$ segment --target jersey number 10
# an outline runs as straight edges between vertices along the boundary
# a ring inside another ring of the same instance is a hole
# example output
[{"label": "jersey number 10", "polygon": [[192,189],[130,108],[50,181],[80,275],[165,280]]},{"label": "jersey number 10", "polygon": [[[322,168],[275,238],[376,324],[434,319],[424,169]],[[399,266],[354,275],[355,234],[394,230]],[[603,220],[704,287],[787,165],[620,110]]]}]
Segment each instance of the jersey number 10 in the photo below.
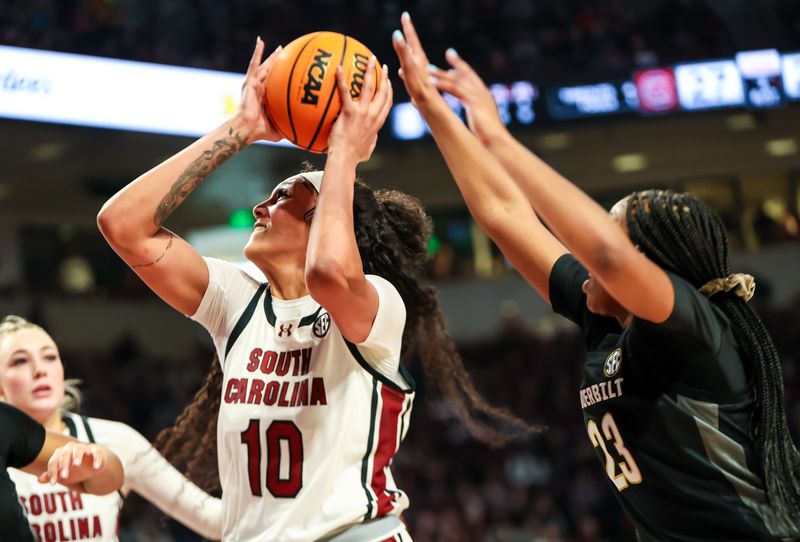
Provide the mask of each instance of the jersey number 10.
[{"label": "jersey number 10", "polygon": [[[625,446],[621,435],[611,413],[606,411],[601,421],[602,433],[595,420],[590,420],[587,425],[589,437],[595,448],[599,446],[604,454],[607,474],[620,492],[625,489],[631,484],[639,484],[643,480],[638,466],[629,451]],[[622,460],[616,461],[608,449],[607,442],[612,443]],[[620,474],[616,473],[619,466]]]},{"label": "jersey number 10", "polygon": [[[271,422],[266,431],[267,464],[266,469],[266,487],[275,498],[295,498],[302,487],[303,444],[301,432],[294,422],[285,420],[276,420]],[[259,419],[250,419],[247,429],[241,433],[241,442],[247,446],[248,468],[248,478],[251,491],[254,496],[262,496],[261,473],[261,432]],[[286,443],[289,456],[288,476],[281,477],[282,441]]]}]

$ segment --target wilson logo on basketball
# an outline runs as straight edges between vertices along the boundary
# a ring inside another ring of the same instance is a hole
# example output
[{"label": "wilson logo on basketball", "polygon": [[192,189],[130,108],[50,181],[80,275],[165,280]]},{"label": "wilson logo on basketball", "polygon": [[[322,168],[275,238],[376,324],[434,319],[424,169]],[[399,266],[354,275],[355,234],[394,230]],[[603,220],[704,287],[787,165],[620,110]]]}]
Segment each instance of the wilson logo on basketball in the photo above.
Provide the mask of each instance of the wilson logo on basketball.
[{"label": "wilson logo on basketball", "polygon": [[312,105],[317,105],[319,100],[319,92],[322,86],[322,82],[325,76],[330,59],[333,54],[322,49],[317,49],[317,53],[308,69],[305,85],[303,87],[304,93],[300,103]]},{"label": "wilson logo on basketball", "polygon": [[350,85],[350,96],[354,99],[359,97],[361,93],[365,75],[369,60],[367,56],[357,53],[355,53],[353,57],[354,67],[354,71],[352,75],[352,79]]}]

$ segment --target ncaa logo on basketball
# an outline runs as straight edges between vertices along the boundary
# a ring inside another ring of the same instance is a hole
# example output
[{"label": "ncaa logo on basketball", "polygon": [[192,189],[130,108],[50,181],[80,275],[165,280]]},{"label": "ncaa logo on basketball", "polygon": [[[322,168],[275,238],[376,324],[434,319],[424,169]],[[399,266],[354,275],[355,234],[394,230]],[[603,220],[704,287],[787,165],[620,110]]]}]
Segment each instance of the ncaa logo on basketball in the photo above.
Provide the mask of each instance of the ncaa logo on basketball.
[{"label": "ncaa logo on basketball", "polygon": [[617,348],[607,357],[604,363],[603,370],[603,374],[607,377],[611,377],[617,374],[620,368],[622,359],[622,348]]},{"label": "ncaa logo on basketball", "polygon": [[319,99],[319,92],[322,86],[322,82],[325,78],[326,73],[330,59],[333,55],[329,52],[322,49],[317,49],[317,53],[308,69],[306,77],[308,79],[303,87],[304,93],[300,103],[317,106]]},{"label": "ncaa logo on basketball", "polygon": [[329,330],[331,321],[328,312],[323,312],[318,316],[313,325],[312,328],[314,335],[319,338],[322,338],[326,336]]}]

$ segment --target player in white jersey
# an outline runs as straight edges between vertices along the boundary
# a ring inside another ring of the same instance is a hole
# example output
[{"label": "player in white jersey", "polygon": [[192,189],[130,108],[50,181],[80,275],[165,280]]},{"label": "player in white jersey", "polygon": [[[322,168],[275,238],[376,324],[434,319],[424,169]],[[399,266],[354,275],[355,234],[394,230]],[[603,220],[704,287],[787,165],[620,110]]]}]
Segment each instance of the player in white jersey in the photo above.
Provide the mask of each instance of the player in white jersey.
[{"label": "player in white jersey", "polygon": [[[65,433],[80,441],[102,444],[117,454],[124,468],[124,483],[120,491],[101,496],[78,493],[65,487],[39,484],[36,476],[11,468],[9,473],[29,522],[39,541],[91,540],[118,541],[119,517],[124,497],[130,491],[134,491],[169,515],[207,538],[218,540],[221,536],[222,512],[221,501],[210,496],[188,480],[162,457],[141,434],[126,424],[107,420],[85,417],[66,411],[64,407],[73,406],[76,395],[74,387],[65,383],[63,367],[56,344],[42,328],[19,317],[9,315],[0,324],[0,398],[19,408],[51,430]],[[65,387],[70,387],[70,393],[65,395]]]},{"label": "player in white jersey", "polygon": [[[504,433],[474,422],[469,407],[523,427],[523,422],[487,405],[475,390],[447,334],[433,289],[423,283],[428,228],[427,217],[417,201],[397,191],[374,191],[356,179],[355,166],[369,158],[391,104],[391,87],[385,65],[376,91],[373,57],[367,70],[360,102],[353,102],[338,70],[337,77],[343,108],[331,131],[324,172],[301,173],[278,184],[269,199],[254,207],[256,223],[244,254],[268,279],[260,284],[225,262],[202,258],[189,244],[161,226],[164,221],[202,179],[232,155],[259,139],[279,140],[263,106],[263,86],[274,55],[261,63],[264,44],[259,38],[248,70],[240,108],[234,117],[175,156],[138,178],[109,200],[98,215],[99,228],[114,249],[160,297],[176,309],[202,323],[212,333],[219,359],[194,402],[181,417],[168,445],[180,449],[180,460],[191,463],[207,452],[208,432],[193,430],[203,426],[216,431],[219,472],[223,493],[223,540],[305,541],[315,540],[356,541],[411,540],[398,516],[409,502],[404,493],[395,486],[389,466],[407,429],[413,396],[413,383],[400,364],[401,355],[418,348],[430,381],[440,387],[466,425],[480,437],[501,439]],[[218,409],[217,427],[208,423]]]},{"label": "player in white jersey", "polygon": [[[224,532],[233,539],[250,540],[316,540],[346,525],[385,515],[397,515],[409,505],[405,494],[394,486],[389,464],[408,427],[413,398],[413,382],[398,363],[406,308],[396,289],[384,279],[373,275],[366,276],[379,296],[379,308],[368,338],[357,346],[346,340],[328,312],[309,295],[290,300],[274,299],[269,290],[231,264],[208,258],[209,286],[194,318],[210,330],[225,372],[217,433],[222,487],[248,487],[249,491],[238,491],[226,499]],[[305,178],[320,178],[319,172],[305,174]],[[301,491],[310,486],[325,490]]]}]

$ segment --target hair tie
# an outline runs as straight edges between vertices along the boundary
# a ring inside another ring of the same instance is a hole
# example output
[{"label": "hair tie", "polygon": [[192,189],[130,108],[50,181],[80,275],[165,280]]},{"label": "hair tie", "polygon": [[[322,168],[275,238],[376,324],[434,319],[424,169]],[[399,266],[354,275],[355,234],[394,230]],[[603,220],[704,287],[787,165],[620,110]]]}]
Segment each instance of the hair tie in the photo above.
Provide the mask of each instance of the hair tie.
[{"label": "hair tie", "polygon": [[723,278],[714,279],[708,282],[698,290],[709,298],[721,292],[728,292],[733,291],[733,293],[747,302],[753,297],[755,290],[755,281],[754,277],[748,274],[740,273],[736,273]]}]

